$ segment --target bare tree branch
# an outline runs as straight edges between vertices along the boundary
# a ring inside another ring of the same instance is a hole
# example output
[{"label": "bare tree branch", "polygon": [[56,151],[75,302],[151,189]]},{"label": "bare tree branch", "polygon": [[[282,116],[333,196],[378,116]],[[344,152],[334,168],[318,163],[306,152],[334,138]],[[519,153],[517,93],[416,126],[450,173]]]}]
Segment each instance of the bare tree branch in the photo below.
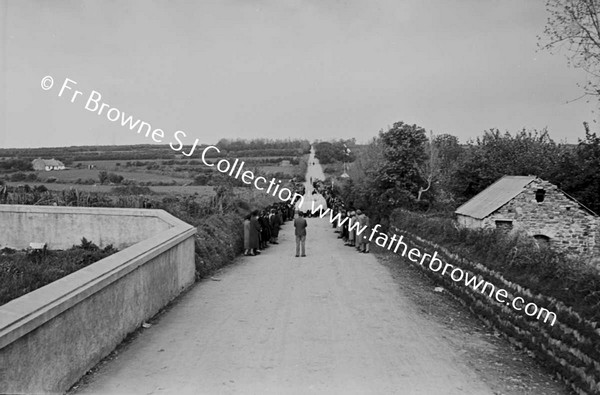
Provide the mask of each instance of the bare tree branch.
[{"label": "bare tree branch", "polygon": [[560,46],[565,51],[570,65],[583,70],[591,77],[583,87],[584,96],[600,96],[600,0],[547,0],[546,6],[549,16],[544,31],[545,40],[538,36],[538,47],[550,51]]}]

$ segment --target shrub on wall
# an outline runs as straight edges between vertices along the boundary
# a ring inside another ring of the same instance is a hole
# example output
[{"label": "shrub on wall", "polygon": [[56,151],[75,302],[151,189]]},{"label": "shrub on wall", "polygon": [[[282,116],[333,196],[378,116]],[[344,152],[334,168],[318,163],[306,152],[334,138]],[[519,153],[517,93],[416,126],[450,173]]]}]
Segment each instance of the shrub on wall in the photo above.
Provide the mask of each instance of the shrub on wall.
[{"label": "shrub on wall", "polygon": [[0,255],[0,300],[1,305],[52,282],[117,252],[111,245],[101,249],[92,242],[83,238],[81,244],[64,251],[39,250],[23,251],[3,251]]}]

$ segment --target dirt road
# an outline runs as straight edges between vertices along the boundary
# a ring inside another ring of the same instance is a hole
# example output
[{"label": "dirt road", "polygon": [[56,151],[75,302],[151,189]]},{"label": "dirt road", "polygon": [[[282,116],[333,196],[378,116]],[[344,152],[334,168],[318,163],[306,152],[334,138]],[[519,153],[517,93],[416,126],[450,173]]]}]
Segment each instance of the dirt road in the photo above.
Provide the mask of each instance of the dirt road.
[{"label": "dirt road", "polygon": [[313,181],[318,180],[325,180],[325,176],[322,167],[319,162],[319,161],[315,156],[315,150],[313,146],[309,155],[305,186],[312,189],[312,185],[310,182],[311,178]]},{"label": "dirt road", "polygon": [[327,221],[313,218],[309,220],[306,258],[294,258],[293,225],[288,222],[280,235],[280,245],[271,247],[258,257],[244,257],[218,275],[219,281],[202,281],[184,296],[150,328],[121,350],[115,359],[102,366],[89,382],[80,388],[80,393],[143,394],[229,394],[237,393],[306,394],[313,393],[342,394],[487,394],[492,392],[445,342],[427,320],[399,289],[389,272],[372,254],[358,254],[338,241]]},{"label": "dirt road", "polygon": [[[326,219],[308,218],[307,258],[296,258],[293,226],[289,221],[280,232],[280,244],[269,248],[257,257],[242,257],[210,279],[198,283],[133,339],[127,342],[83,379],[72,392],[86,394],[478,394],[564,394],[568,393],[536,365],[530,357],[516,351],[471,316],[466,309],[444,294],[432,292],[433,286],[409,265],[401,264],[394,254],[358,254],[354,249],[343,245]],[[312,152],[306,181],[324,176]]]},{"label": "dirt road", "polygon": [[312,210],[313,206],[317,206],[321,205],[326,208],[326,202],[323,196],[319,194],[312,195],[314,190],[312,182],[318,180],[325,180],[325,176],[322,167],[319,162],[319,161],[315,156],[315,150],[313,145],[308,160],[307,171],[304,184],[305,192],[303,199],[296,204],[296,209],[305,212],[308,210]]}]

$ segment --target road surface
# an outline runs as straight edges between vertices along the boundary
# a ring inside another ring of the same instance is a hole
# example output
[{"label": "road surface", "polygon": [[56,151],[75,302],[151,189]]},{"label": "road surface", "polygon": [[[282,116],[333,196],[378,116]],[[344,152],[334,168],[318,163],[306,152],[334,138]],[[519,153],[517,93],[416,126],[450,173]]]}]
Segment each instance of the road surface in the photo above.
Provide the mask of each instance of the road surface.
[{"label": "road surface", "polygon": [[326,219],[310,218],[308,223],[307,258],[294,258],[293,226],[288,221],[280,235],[280,243],[256,257],[244,257],[217,276],[220,281],[201,281],[154,324],[120,352],[117,358],[102,366],[80,392],[87,394],[483,394],[493,394],[438,333],[400,290],[388,271],[373,255],[359,254],[340,243]]},{"label": "road surface", "polygon": [[323,196],[319,194],[312,195],[313,189],[312,182],[318,180],[325,180],[325,176],[322,167],[319,162],[319,161],[315,156],[315,151],[314,146],[312,146],[308,161],[307,172],[304,184],[305,188],[305,194],[302,199],[296,204],[296,208],[301,211],[305,212],[308,210],[312,210],[314,204],[315,207],[321,205],[326,208],[326,202]]}]

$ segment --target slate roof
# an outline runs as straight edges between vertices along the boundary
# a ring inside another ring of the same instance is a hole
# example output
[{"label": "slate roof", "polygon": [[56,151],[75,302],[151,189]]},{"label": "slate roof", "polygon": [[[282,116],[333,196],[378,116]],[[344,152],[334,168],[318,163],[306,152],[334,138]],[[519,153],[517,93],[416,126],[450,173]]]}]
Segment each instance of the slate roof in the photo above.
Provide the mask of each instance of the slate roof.
[{"label": "slate roof", "polygon": [[504,176],[458,208],[454,213],[467,216],[477,219],[483,219],[507,203],[523,191],[524,187],[537,178],[534,176]]}]

